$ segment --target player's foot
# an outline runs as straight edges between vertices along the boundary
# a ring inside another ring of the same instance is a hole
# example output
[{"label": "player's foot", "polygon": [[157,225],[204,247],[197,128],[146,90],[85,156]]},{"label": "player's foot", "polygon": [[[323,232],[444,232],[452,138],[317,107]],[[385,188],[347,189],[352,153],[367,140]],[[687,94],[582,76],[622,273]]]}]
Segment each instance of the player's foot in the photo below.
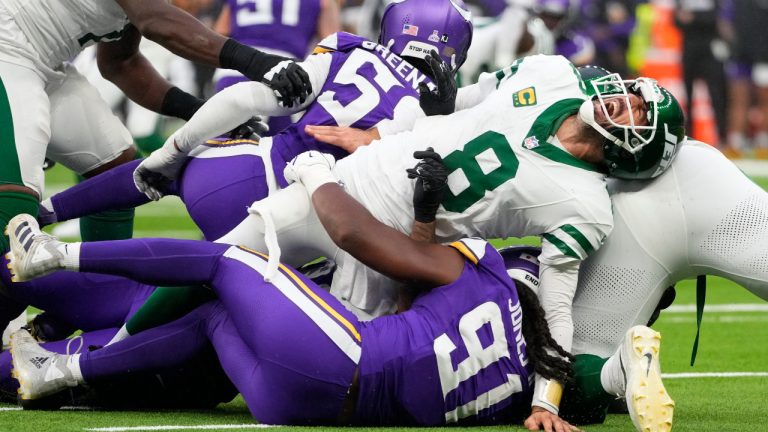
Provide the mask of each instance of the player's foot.
[{"label": "player's foot", "polygon": [[6,233],[10,240],[10,251],[7,255],[9,268],[14,282],[26,281],[64,268],[64,254],[56,248],[62,243],[54,237],[40,231],[38,223],[35,218],[27,214],[20,214],[11,219],[6,229]]},{"label": "player's foot", "polygon": [[35,400],[58,392],[68,387],[74,387],[79,384],[67,366],[67,356],[48,351],[38,345],[37,341],[33,338],[27,330],[22,329],[11,335],[11,351],[13,367],[12,374],[19,382],[18,394],[22,400]]},{"label": "player's foot", "polygon": [[619,352],[621,365],[625,380],[625,393],[629,414],[637,430],[643,432],[667,432],[671,430],[674,410],[674,402],[667,393],[662,381],[659,360],[660,341],[661,337],[659,333],[645,326],[636,326],[628,330]]}]

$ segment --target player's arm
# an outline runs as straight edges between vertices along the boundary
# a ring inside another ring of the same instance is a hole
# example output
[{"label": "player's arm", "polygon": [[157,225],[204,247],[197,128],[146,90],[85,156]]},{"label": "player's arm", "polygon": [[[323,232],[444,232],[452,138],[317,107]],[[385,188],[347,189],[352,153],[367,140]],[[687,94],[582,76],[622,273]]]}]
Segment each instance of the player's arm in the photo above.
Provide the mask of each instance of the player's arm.
[{"label": "player's arm", "polygon": [[341,31],[341,21],[340,6],[338,0],[321,0],[321,8],[317,23],[317,31],[316,36],[321,40],[334,33]]},{"label": "player's arm", "polygon": [[[243,82],[227,88],[210,98],[185,125],[168,138],[163,146],[154,152],[139,165],[134,172],[134,182],[137,188],[151,199],[157,200],[162,197],[165,184],[177,177],[186,160],[187,154],[195,148],[209,139],[226,133],[245,123],[255,114],[286,115],[302,109],[314,100],[315,96],[313,92],[305,102],[297,107],[289,108],[282,105],[272,91],[263,84],[254,82]],[[302,65],[308,72],[314,88],[322,88],[321,84],[327,76],[330,63],[330,54],[311,55]]]},{"label": "player's arm", "polygon": [[125,30],[123,37],[117,41],[99,43],[97,47],[97,63],[102,76],[112,82],[125,93],[128,98],[151,111],[187,120],[203,105],[204,101],[175,87],[165,79],[143,55],[139,50],[141,35],[134,25],[129,25]]},{"label": "player's arm", "polygon": [[435,244],[418,242],[378,221],[360,204],[345,192],[331,172],[332,156],[313,151],[301,154],[287,165],[285,174],[287,179],[302,182],[311,197],[317,216],[333,241],[341,248],[369,267],[393,279],[431,287],[448,284],[457,279],[463,270],[464,259],[452,248]]},{"label": "player's arm", "polygon": [[292,59],[265,53],[218,34],[191,15],[163,0],[116,0],[132,23],[143,36],[161,45],[175,54],[192,61],[239,71],[251,80],[267,82],[275,91],[279,92],[284,103],[289,106],[296,101],[302,102],[311,89],[305,73]]}]

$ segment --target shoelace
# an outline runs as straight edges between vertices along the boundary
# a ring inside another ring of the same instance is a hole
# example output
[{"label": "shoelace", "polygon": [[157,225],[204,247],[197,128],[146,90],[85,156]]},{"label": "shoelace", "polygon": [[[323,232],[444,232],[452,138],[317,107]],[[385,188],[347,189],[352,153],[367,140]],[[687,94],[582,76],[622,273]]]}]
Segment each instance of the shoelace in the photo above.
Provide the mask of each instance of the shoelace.
[{"label": "shoelace", "polygon": [[[68,340],[66,347],[66,355],[70,355],[79,354],[82,349],[84,345],[84,340],[82,336],[78,335]],[[76,340],[80,343],[78,347],[73,354],[70,350],[70,349],[72,342]]]},{"label": "shoelace", "polygon": [[264,222],[264,237],[267,248],[268,260],[266,269],[263,276],[265,282],[271,282],[275,275],[279,266],[281,251],[278,243],[275,225],[269,208],[261,201],[253,204],[248,210],[249,213],[261,217]]}]

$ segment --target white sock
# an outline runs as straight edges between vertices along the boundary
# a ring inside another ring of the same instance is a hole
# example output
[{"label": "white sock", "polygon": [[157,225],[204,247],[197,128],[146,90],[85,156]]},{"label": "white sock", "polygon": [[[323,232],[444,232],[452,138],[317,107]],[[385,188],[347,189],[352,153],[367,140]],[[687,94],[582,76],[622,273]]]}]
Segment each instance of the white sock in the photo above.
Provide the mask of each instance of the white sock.
[{"label": "white sock", "polygon": [[82,354],[79,353],[67,356],[66,366],[68,370],[72,373],[73,378],[77,381],[78,384],[84,384],[85,382],[81,370],[79,361]]},{"label": "white sock", "polygon": [[108,346],[123,340],[130,336],[130,334],[128,333],[126,324],[124,324],[115,335],[105,346]]},{"label": "white sock", "polygon": [[48,198],[40,202],[39,206],[42,207],[49,212],[55,214],[51,199],[49,198]]},{"label": "white sock", "polygon": [[624,375],[621,369],[621,363],[619,357],[620,355],[618,350],[606,362],[601,370],[600,380],[604,390],[608,393],[615,396],[620,397],[625,394],[625,384]]},{"label": "white sock", "polygon": [[64,257],[62,265],[65,270],[75,271],[79,271],[79,266],[80,252],[81,242],[74,242],[72,243],[61,243],[57,246],[57,250],[63,253]]}]

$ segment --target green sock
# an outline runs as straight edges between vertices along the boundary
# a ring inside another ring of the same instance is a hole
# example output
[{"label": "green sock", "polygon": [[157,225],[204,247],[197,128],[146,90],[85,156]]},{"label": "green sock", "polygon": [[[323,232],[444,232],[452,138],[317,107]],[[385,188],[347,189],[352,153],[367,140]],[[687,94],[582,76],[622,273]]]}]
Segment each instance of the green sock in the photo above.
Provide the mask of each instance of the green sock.
[{"label": "green sock", "polygon": [[130,209],[126,209],[106,211],[80,218],[80,228],[82,241],[122,240],[132,238],[133,233],[135,209]]},{"label": "green sock", "polygon": [[216,298],[215,294],[210,290],[201,286],[188,286],[186,287],[158,287],[135,314],[126,322],[126,329],[130,335],[134,335],[142,331],[168,323],[181,317],[201,305]]},{"label": "green sock", "polygon": [[593,355],[583,354],[576,356],[576,360],[573,365],[575,376],[575,382],[566,389],[561,405],[560,416],[572,423],[579,424],[602,423],[605,419],[608,407],[614,397],[604,391],[600,378],[602,368],[607,360]]},{"label": "green sock", "polygon": [[9,221],[15,216],[19,214],[26,213],[36,217],[39,209],[39,202],[34,196],[20,192],[0,191],[0,222],[2,233],[0,236],[0,247],[4,254],[9,248],[9,241],[4,232]]},{"label": "green sock", "polygon": [[[80,218],[80,229],[82,241],[94,241],[117,240],[129,239],[133,237],[135,209],[128,209],[110,210],[86,216]],[[81,176],[77,176],[78,183],[85,179]]]},{"label": "green sock", "polygon": [[144,155],[148,155],[154,151],[158,149],[163,145],[165,140],[161,134],[157,130],[152,134],[147,136],[141,137],[135,137],[134,141],[140,151]]}]

